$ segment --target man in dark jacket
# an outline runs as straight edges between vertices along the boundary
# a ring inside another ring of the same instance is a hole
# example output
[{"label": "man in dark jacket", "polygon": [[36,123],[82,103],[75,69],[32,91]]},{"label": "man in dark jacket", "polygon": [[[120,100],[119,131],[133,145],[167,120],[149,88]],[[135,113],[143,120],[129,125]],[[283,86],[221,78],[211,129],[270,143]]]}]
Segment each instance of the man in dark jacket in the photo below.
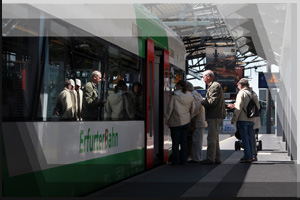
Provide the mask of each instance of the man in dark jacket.
[{"label": "man in dark jacket", "polygon": [[205,114],[208,125],[207,147],[207,151],[206,160],[201,161],[202,164],[212,164],[216,163],[217,164],[221,163],[221,157],[219,143],[219,128],[221,123],[225,117],[225,104],[222,86],[218,82],[214,81],[214,73],[210,70],[206,70],[203,74],[203,79],[207,86],[206,98],[201,103],[205,108],[206,112]]}]

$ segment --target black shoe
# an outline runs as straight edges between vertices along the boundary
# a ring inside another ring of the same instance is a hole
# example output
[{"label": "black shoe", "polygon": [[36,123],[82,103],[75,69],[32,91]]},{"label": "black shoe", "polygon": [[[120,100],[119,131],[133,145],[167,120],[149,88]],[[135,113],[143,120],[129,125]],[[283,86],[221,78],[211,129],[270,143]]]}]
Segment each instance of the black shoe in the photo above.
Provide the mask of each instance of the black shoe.
[{"label": "black shoe", "polygon": [[252,161],[252,159],[242,159],[241,158],[240,163],[251,163]]},{"label": "black shoe", "polygon": [[215,161],[215,164],[221,164],[221,161]]},{"label": "black shoe", "polygon": [[189,163],[201,163],[199,162],[194,160],[190,160],[190,161],[187,162]]},{"label": "black shoe", "polygon": [[206,164],[209,165],[214,164],[216,163],[207,159],[199,162],[202,164]]}]

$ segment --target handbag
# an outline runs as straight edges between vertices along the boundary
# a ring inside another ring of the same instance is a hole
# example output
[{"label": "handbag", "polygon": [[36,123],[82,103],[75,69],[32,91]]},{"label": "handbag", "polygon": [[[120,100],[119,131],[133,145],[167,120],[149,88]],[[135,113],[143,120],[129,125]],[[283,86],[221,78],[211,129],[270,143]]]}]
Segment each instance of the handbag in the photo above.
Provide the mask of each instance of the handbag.
[{"label": "handbag", "polygon": [[239,140],[241,140],[241,138],[238,127],[236,128],[235,137]]}]

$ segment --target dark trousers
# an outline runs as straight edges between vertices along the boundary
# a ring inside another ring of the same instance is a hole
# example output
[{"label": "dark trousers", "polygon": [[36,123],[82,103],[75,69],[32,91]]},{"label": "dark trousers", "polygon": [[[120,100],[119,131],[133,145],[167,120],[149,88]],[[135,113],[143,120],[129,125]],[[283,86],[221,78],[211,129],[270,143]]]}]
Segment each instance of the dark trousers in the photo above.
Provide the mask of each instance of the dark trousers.
[{"label": "dark trousers", "polygon": [[[189,130],[189,124],[187,124],[182,126],[176,127],[171,127],[172,148],[172,152],[173,156],[172,164],[174,164],[176,165],[180,163],[181,164],[186,164],[187,162],[188,154],[187,141],[187,137]],[[179,157],[179,144],[180,145],[180,159]]]},{"label": "dark trousers", "polygon": [[240,132],[241,138],[243,143],[244,151],[244,159],[253,159],[253,149],[254,145],[253,136],[253,130],[254,122],[248,121],[238,121],[237,124],[238,127]]}]

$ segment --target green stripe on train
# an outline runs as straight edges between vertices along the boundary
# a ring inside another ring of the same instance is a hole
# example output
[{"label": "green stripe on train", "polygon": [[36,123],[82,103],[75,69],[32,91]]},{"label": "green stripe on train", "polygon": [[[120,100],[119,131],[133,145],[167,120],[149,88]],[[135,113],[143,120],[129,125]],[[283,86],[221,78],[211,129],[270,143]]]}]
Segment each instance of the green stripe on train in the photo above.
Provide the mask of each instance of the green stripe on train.
[{"label": "green stripe on train", "polygon": [[6,162],[3,162],[2,180],[3,186],[3,197],[58,197],[81,196],[85,195],[98,190],[110,184],[129,177],[141,172],[145,170],[145,149],[135,150],[114,155],[82,162],[62,166],[36,172],[16,176],[12,177],[8,177]]},{"label": "green stripe on train", "polygon": [[137,26],[139,27],[140,31],[139,36],[141,33],[142,37],[138,37],[139,55],[140,56],[144,58],[145,58],[146,46],[146,39],[149,38],[153,41],[155,45],[163,49],[169,50],[168,49],[168,41],[167,34],[164,28],[162,21],[161,21],[155,16],[148,11],[142,6],[138,4],[135,4],[134,6],[136,14],[136,18]]}]

